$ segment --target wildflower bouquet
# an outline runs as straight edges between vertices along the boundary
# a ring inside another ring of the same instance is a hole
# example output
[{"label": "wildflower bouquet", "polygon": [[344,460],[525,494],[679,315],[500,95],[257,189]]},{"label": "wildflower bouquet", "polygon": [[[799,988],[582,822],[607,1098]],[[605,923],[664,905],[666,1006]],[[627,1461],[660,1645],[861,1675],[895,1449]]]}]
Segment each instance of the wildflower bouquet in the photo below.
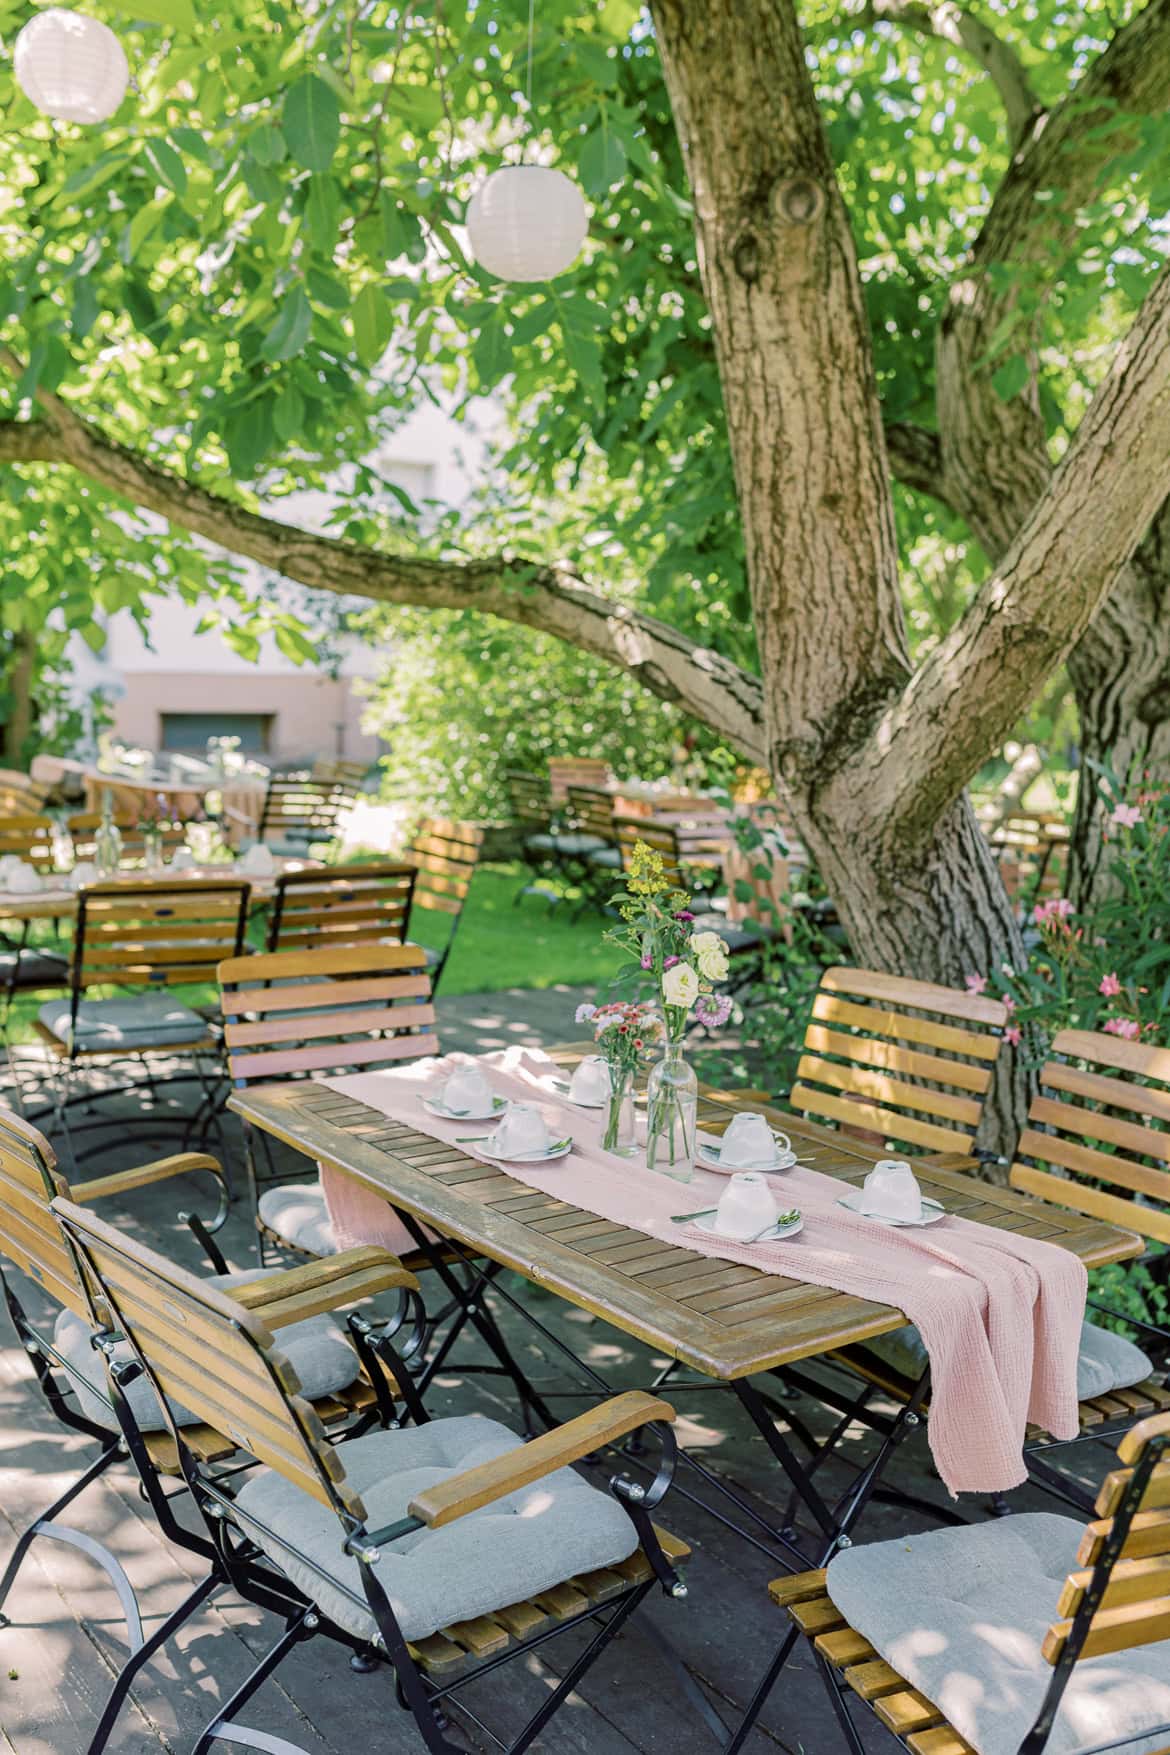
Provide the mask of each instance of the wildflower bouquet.
[{"label": "wildflower bouquet", "polygon": [[639,840],[631,857],[625,892],[617,898],[623,926],[605,935],[631,958],[630,975],[641,975],[653,986],[661,1004],[668,1042],[679,1043],[691,1018],[713,1029],[723,1025],[731,1013],[731,999],[713,992],[715,984],[728,978],[728,955],[722,939],[713,930],[694,931],[695,916],[688,896],[665,872],[662,855]]},{"label": "wildflower bouquet", "polygon": [[587,1004],[578,1008],[575,1020],[592,1024],[594,1038],[608,1066],[610,1085],[609,1109],[602,1144],[604,1149],[628,1156],[636,1147],[633,1106],[633,1078],[641,1056],[647,1047],[661,1040],[663,1027],[654,1005],[648,1002],[613,1002],[600,1007]]}]

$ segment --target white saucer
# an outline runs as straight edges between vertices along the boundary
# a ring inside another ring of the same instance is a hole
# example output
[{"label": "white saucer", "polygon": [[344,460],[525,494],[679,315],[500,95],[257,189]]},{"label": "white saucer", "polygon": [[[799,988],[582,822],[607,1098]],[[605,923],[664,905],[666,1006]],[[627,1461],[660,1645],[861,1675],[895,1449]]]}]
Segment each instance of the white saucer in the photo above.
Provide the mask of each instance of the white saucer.
[{"label": "white saucer", "polygon": [[761,1163],[726,1165],[721,1164],[720,1149],[701,1142],[698,1147],[698,1156],[704,1167],[724,1175],[731,1175],[743,1172],[778,1173],[793,1167],[798,1163],[797,1155],[790,1150],[785,1152],[778,1151],[773,1161],[766,1164]]},{"label": "white saucer", "polygon": [[856,1214],[896,1228],[919,1228],[935,1224],[948,1216],[941,1204],[927,1197],[923,1197],[921,1215],[915,1219],[894,1218],[868,1210],[859,1204],[863,1192],[859,1190],[850,1195],[840,1197],[838,1204]]},{"label": "white saucer", "polygon": [[573,1141],[569,1141],[552,1149],[537,1153],[501,1153],[491,1149],[485,1141],[478,1145],[479,1152],[484,1156],[502,1163],[530,1164],[536,1165],[555,1161],[568,1155],[572,1149]]},{"label": "white saucer", "polygon": [[606,1108],[608,1104],[608,1097],[597,1102],[583,1101],[572,1096],[570,1082],[565,1080],[554,1080],[554,1084],[559,1094],[575,1106],[584,1109],[593,1109],[600,1110]]},{"label": "white saucer", "polygon": [[492,1109],[478,1113],[454,1111],[450,1109],[440,1099],[423,1096],[422,1100],[423,1106],[431,1114],[440,1119],[462,1123],[493,1120],[497,1120],[509,1106],[508,1100],[494,1096]]},{"label": "white saucer", "polygon": [[[775,1225],[761,1235],[752,1239],[753,1244],[785,1239],[797,1235],[803,1228],[803,1218],[799,1218],[785,1226]],[[717,1229],[714,1215],[710,1218],[698,1218],[691,1222],[703,1233],[726,1243],[742,1243],[746,1240],[736,1239]]]}]

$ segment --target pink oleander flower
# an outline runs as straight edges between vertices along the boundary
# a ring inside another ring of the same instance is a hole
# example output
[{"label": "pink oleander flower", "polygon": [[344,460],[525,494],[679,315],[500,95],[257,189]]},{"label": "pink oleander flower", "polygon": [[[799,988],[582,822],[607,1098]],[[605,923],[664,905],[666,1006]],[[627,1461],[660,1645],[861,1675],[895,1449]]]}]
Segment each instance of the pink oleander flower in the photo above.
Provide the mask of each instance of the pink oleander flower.
[{"label": "pink oleander flower", "polygon": [[1099,993],[1108,998],[1116,997],[1122,993],[1122,985],[1117,974],[1112,972],[1104,975],[1099,985]]},{"label": "pink oleander flower", "polygon": [[968,992],[974,995],[980,995],[985,992],[988,979],[985,975],[971,974],[966,977],[966,987]]},{"label": "pink oleander flower", "polygon": [[1138,1038],[1140,1034],[1140,1024],[1133,1018],[1111,1018],[1104,1021],[1103,1029],[1107,1033],[1131,1040]]},{"label": "pink oleander flower", "polygon": [[589,1003],[584,1003],[577,1008],[575,1015],[575,1022],[580,1023],[588,1021],[595,1016],[598,1008],[594,1005]]},{"label": "pink oleander flower", "polygon": [[1036,904],[1033,910],[1033,918],[1036,924],[1040,926],[1059,924],[1074,912],[1073,905],[1067,898],[1060,897]]},{"label": "pink oleander flower", "polygon": [[1013,1014],[1016,1008],[1016,1003],[1014,999],[1011,995],[1003,995],[1002,1002],[1004,1009],[1009,1017]]},{"label": "pink oleander flower", "polygon": [[1021,1030],[1019,1026],[1014,1024],[1006,1027],[1004,1031],[1004,1040],[1014,1047],[1019,1047],[1021,1040]]},{"label": "pink oleander flower", "polygon": [[1133,829],[1143,820],[1140,808],[1136,805],[1131,805],[1124,803],[1119,803],[1114,809],[1110,817],[1111,822],[1125,829]]}]

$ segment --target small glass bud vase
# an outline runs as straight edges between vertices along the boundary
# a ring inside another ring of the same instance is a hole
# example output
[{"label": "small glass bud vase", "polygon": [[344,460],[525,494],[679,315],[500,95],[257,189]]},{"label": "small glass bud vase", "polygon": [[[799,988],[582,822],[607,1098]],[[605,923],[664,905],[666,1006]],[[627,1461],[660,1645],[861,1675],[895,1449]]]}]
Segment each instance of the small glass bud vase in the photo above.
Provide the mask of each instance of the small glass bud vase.
[{"label": "small glass bud vase", "polygon": [[610,1094],[608,1099],[606,1122],[602,1140],[603,1150],[628,1158],[637,1152],[636,1124],[633,1089],[633,1070],[625,1070],[611,1064],[609,1069],[610,1077]]},{"label": "small glass bud vase", "polygon": [[111,792],[107,788],[103,793],[101,820],[94,837],[94,864],[100,877],[110,877],[117,873],[122,859],[122,836],[113,819],[113,808]]},{"label": "small glass bud vase", "polygon": [[143,826],[143,854],[144,868],[149,872],[156,873],[162,871],[165,865],[163,832],[159,824],[148,824]]},{"label": "small glass bud vase", "polygon": [[690,1182],[693,1176],[697,1126],[698,1080],[694,1070],[683,1057],[681,1043],[669,1042],[662,1058],[651,1068],[647,1088],[648,1123],[647,1146],[647,1164],[650,1169],[680,1182]]}]

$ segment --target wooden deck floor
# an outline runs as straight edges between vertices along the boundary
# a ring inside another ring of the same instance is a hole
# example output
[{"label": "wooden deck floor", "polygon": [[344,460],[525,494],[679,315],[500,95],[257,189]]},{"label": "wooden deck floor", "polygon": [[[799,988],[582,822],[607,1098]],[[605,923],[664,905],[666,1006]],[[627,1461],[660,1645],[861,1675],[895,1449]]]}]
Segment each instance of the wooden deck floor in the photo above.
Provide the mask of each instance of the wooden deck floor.
[{"label": "wooden deck floor", "polygon": [[[694,1546],[684,1604],[654,1597],[534,1747],[558,1755],[710,1755],[718,1748],[657,1644],[665,1636],[727,1724],[734,1726],[783,1629],[764,1587],[779,1568],[702,1509],[676,1498],[659,1517]],[[7,1606],[13,1624],[0,1631],[0,1755],[82,1755],[125,1647],[116,1597],[98,1567],[74,1549],[38,1541]],[[110,1746],[113,1755],[180,1755],[279,1630],[274,1619],[226,1594],[199,1613],[143,1673]],[[248,1724],[298,1744],[309,1755],[414,1755],[424,1749],[411,1721],[397,1708],[387,1673],[355,1674],[340,1650],[319,1639],[300,1646],[242,1714]],[[25,1524],[66,1486],[93,1447],[63,1436],[34,1392],[28,1360],[8,1334],[0,1347],[0,1563]],[[195,1576],[187,1561],[162,1540],[126,1468],[92,1486],[68,1513],[69,1521],[117,1551],[137,1588],[148,1633],[179,1602]],[[785,1498],[772,1459],[725,1394],[684,1392],[677,1396],[680,1439],[775,1519]],[[564,1039],[575,993],[477,996],[440,1004],[442,1041],[453,1048]],[[841,1743],[813,1667],[799,1650],[772,1697],[748,1750],[833,1755]],[[618,1387],[647,1383],[662,1362],[594,1318],[526,1289],[542,1320]],[[472,1700],[489,1728],[503,1736],[526,1716],[568,1654],[551,1647],[522,1674],[518,1664],[489,1680]],[[173,1216],[182,1199],[158,1188],[142,1191],[109,1216],[196,1267],[191,1237]],[[436,1385],[432,1411],[483,1411],[515,1425],[517,1413],[497,1379],[452,1370]],[[503,1306],[496,1314],[540,1389],[555,1395],[567,1387],[560,1359]],[[93,1175],[157,1155],[167,1146],[141,1135],[130,1144],[115,1120],[87,1168]],[[942,1503],[920,1438],[899,1459],[899,1483]],[[874,1504],[859,1533],[869,1541],[922,1525],[922,1518]],[[251,1234],[239,1207],[220,1236],[232,1265],[248,1265]],[[879,1726],[864,1731],[874,1755],[896,1746]],[[816,1428],[824,1416],[805,1398],[791,1407]],[[1088,1447],[1085,1465],[1102,1473],[1107,1457],[1099,1447]],[[490,1750],[490,1740],[459,1731],[468,1750]],[[847,1448],[853,1463],[865,1454],[867,1440],[860,1434]],[[843,1487],[849,1473],[833,1464],[828,1484]],[[568,1416],[583,1404],[570,1396],[555,1405]],[[238,1136],[228,1135],[238,1164]]]}]

